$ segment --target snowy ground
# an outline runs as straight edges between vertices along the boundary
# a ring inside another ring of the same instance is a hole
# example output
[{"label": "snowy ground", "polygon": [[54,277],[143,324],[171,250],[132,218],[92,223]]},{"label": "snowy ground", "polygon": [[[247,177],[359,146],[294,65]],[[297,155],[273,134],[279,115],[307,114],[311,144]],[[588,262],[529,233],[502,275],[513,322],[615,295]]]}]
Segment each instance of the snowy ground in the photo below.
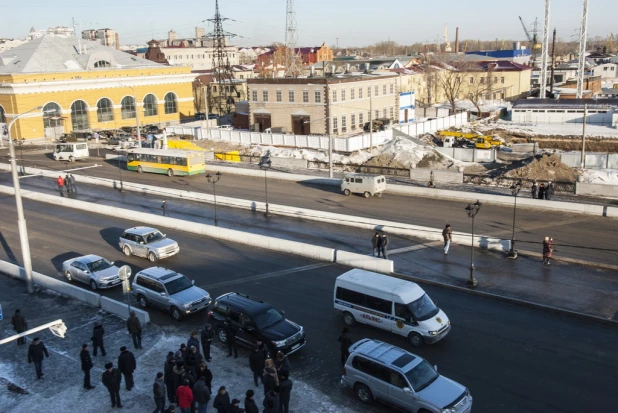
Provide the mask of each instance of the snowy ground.
[{"label": "snowy ground", "polygon": [[618,185],[618,170],[612,169],[602,169],[598,170],[587,170],[582,174],[583,182],[588,183],[600,184],[609,185]]},{"label": "snowy ground", "polygon": [[[529,135],[577,136],[582,134],[582,124],[527,124],[515,123],[508,121],[499,120],[499,121],[488,123],[481,123],[473,125],[467,125],[461,128],[464,132],[473,131],[482,132],[494,129],[503,129],[508,132]],[[586,137],[607,137],[618,138],[618,129],[605,126],[590,125],[586,125]]]}]

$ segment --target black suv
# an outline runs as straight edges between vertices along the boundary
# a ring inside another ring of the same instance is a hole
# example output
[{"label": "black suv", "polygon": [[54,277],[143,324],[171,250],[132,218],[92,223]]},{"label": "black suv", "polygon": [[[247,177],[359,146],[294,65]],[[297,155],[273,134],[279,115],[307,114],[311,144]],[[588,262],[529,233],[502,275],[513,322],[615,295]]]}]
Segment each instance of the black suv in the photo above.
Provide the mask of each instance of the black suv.
[{"label": "black suv", "polygon": [[229,293],[221,296],[215,300],[213,309],[208,314],[219,339],[223,344],[228,340],[224,326],[225,320],[229,318],[232,324],[237,330],[237,339],[239,343],[251,347],[255,345],[257,340],[261,340],[268,348],[273,357],[279,350],[289,355],[306,345],[305,335],[303,327],[285,318],[285,313],[258,299],[239,293]]}]

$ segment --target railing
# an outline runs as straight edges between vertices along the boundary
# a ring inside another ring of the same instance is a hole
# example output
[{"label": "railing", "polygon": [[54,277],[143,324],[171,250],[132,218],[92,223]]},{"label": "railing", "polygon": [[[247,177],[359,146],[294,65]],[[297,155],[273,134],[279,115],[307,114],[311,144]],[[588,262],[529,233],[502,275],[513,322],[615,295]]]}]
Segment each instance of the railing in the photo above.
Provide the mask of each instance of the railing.
[{"label": "railing", "polygon": [[[546,184],[550,181],[543,180],[525,179],[509,177],[502,177],[492,178],[486,175],[464,174],[464,183],[480,185],[490,185],[495,184],[496,186],[508,188],[518,183],[521,183],[521,190],[523,191],[527,190],[530,191],[535,180],[540,187],[541,183]],[[564,193],[575,193],[575,183],[567,182],[552,182],[554,186],[554,191]]]}]

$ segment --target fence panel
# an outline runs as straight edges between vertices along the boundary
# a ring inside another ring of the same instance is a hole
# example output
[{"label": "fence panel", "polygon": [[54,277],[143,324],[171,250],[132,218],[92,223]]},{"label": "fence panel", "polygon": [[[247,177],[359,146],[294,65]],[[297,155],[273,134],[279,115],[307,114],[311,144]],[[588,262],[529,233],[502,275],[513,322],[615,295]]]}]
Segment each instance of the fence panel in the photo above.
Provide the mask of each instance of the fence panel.
[{"label": "fence panel", "polygon": [[608,155],[607,168],[612,169],[618,169],[618,154],[610,154]]}]

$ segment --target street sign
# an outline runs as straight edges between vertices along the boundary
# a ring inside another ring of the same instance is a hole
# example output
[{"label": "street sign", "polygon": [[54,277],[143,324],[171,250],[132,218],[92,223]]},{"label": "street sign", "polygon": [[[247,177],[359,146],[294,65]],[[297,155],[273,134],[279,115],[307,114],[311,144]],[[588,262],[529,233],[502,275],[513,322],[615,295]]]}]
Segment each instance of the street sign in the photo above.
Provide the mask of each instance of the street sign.
[{"label": "street sign", "polygon": [[129,279],[131,275],[131,270],[130,266],[126,265],[123,265],[119,270],[119,278],[124,281],[129,280]]}]

